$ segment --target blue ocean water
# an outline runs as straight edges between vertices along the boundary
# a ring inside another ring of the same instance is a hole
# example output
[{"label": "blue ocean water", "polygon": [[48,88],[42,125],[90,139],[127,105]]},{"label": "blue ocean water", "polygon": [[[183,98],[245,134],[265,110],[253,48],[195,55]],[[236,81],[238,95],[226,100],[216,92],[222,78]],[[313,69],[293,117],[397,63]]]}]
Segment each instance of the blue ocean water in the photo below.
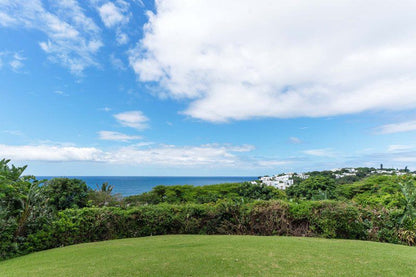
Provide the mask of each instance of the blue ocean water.
[{"label": "blue ocean water", "polygon": [[[150,176],[64,176],[70,178],[76,178],[85,181],[89,187],[95,189],[97,185],[101,185],[102,183],[107,182],[114,187],[113,192],[115,193],[119,193],[124,196],[134,195],[149,191],[154,187],[158,185],[192,185],[199,186],[213,184],[232,183],[256,180],[258,177],[215,177],[188,177],[190,176],[182,177],[170,177],[162,176],[164,177]],[[58,176],[37,176],[37,180],[54,178]]]}]

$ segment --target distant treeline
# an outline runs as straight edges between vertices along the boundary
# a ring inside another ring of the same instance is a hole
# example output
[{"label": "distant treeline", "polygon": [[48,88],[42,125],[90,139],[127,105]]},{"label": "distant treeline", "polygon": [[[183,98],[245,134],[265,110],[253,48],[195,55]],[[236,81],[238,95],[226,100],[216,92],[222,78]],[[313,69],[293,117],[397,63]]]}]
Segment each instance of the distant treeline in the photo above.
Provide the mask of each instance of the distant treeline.
[{"label": "distant treeline", "polygon": [[125,197],[123,200],[126,205],[156,204],[163,203],[177,204],[184,203],[197,203],[201,204],[206,203],[213,203],[225,199],[246,202],[254,200],[260,200],[283,199],[287,198],[283,190],[261,184],[253,184],[249,182],[245,182],[243,183],[231,183],[212,185],[200,186],[184,185],[166,186],[162,185],[156,186],[149,192],[147,192],[137,195]]}]

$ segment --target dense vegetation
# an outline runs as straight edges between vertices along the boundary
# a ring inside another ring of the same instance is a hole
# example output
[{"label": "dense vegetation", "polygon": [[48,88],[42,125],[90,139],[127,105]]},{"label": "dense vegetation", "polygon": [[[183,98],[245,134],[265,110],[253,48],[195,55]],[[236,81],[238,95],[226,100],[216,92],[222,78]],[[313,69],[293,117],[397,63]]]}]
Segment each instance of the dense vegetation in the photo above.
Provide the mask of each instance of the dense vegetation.
[{"label": "dense vegetation", "polygon": [[357,182],[340,182],[325,172],[321,175],[314,173],[307,179],[298,181],[284,192],[269,186],[248,183],[213,185],[200,187],[190,186],[158,186],[144,194],[123,198],[112,193],[113,187],[106,182],[92,191],[82,180],[63,178],[58,178],[47,181],[38,181],[32,176],[22,176],[26,167],[10,166],[8,160],[1,160],[0,165],[0,260],[40,250],[79,243],[113,239],[165,234],[234,234],[312,236],[332,238],[359,239],[412,245],[416,245],[416,189],[414,179],[411,175],[401,176],[390,176],[376,175],[369,177],[361,176]]},{"label": "dense vegetation", "polygon": [[285,193],[281,190],[270,186],[260,185],[254,185],[248,182],[244,183],[237,183],[201,186],[182,185],[168,186],[159,185],[155,187],[149,192],[144,193],[140,195],[131,196],[124,198],[124,203],[128,205],[152,204],[167,203],[173,204],[188,203],[214,203],[220,200],[226,199],[236,201],[266,200],[277,199],[282,199],[286,198]]},{"label": "dense vegetation", "polygon": [[33,277],[60,276],[215,276],[378,276],[416,276],[416,249],[399,245],[386,244],[349,240],[331,240],[315,238],[305,238],[274,236],[265,237],[255,236],[216,236],[176,235],[174,236],[157,236],[82,244],[39,252],[6,261],[0,262],[0,271],[2,276],[29,276]]}]

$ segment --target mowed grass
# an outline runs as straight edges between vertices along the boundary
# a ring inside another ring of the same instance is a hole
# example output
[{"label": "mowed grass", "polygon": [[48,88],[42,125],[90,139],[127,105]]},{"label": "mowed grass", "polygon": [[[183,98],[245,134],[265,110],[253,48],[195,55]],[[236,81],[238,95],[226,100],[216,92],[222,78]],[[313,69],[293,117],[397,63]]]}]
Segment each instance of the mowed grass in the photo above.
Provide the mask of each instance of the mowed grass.
[{"label": "mowed grass", "polygon": [[404,246],[371,242],[346,240],[332,240],[313,238],[280,237],[238,236],[170,235],[108,241],[77,245],[40,252],[9,260],[0,262],[0,276],[192,276],[356,276],[416,276],[416,248]]}]

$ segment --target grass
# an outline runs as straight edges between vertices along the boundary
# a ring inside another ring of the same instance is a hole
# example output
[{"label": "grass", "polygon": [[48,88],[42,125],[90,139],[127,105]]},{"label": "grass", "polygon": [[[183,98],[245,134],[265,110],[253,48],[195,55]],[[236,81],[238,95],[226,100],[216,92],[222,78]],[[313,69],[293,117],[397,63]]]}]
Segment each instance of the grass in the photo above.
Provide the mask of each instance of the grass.
[{"label": "grass", "polygon": [[0,276],[146,276],[304,276],[416,276],[416,248],[404,246],[371,242],[346,240],[332,240],[313,238],[279,237],[234,236],[172,235],[108,241],[77,245],[40,252],[9,260],[0,262]]}]

